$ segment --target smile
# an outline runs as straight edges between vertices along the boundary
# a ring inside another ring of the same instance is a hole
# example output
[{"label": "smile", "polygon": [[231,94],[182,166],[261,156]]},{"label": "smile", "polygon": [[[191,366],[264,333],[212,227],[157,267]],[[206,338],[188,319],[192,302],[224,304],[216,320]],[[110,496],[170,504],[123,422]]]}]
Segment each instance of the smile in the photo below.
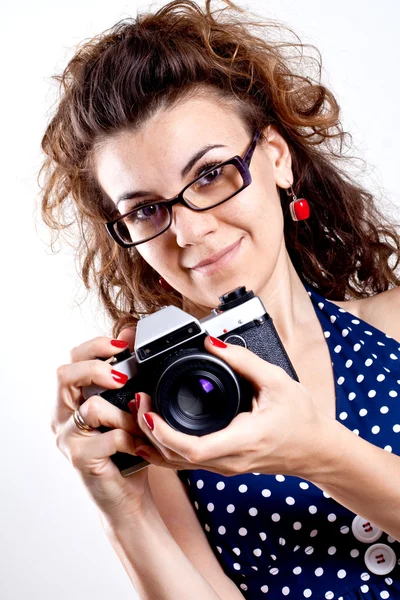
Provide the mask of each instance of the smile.
[{"label": "smile", "polygon": [[191,269],[195,271],[204,274],[211,274],[229,265],[230,262],[234,259],[240,248],[242,239],[241,237],[239,240],[235,242],[231,245],[225,248],[225,249],[198,263]]}]

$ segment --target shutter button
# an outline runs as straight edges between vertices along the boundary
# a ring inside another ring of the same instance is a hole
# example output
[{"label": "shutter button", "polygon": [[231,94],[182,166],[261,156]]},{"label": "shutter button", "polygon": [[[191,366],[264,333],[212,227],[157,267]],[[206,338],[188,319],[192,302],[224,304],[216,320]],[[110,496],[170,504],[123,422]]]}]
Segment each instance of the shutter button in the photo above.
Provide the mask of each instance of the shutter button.
[{"label": "shutter button", "polygon": [[386,575],[392,571],[396,565],[396,555],[392,548],[384,544],[377,543],[369,547],[366,552],[364,557],[364,561],[369,571],[377,575]]},{"label": "shutter button", "polygon": [[372,543],[378,540],[382,534],[382,530],[375,525],[364,518],[357,515],[353,520],[352,525],[352,530],[353,534],[358,541],[365,543]]}]

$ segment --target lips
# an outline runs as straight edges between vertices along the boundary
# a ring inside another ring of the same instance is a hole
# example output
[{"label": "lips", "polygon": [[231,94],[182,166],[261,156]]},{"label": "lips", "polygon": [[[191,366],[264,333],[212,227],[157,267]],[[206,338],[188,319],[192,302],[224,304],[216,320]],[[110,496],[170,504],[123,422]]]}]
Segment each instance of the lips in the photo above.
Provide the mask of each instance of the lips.
[{"label": "lips", "polygon": [[213,264],[239,245],[241,240],[237,240],[232,244],[226,247],[222,250],[201,261],[194,265],[191,269],[198,269],[207,265]]}]

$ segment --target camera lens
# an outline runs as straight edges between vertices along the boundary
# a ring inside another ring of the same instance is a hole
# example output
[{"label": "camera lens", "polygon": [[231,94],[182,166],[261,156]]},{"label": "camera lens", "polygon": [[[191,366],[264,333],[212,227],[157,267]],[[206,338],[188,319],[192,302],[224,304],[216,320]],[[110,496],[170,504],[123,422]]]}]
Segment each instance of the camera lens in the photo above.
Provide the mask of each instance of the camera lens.
[{"label": "camera lens", "polygon": [[176,401],[179,408],[186,415],[193,418],[211,415],[221,398],[224,391],[219,380],[209,374],[199,372],[190,373],[182,378],[177,385]]},{"label": "camera lens", "polygon": [[185,349],[173,356],[170,356],[162,366],[161,373],[154,394],[153,400],[156,410],[172,428],[185,433],[201,436],[221,429],[227,426],[236,415],[239,409],[241,393],[238,378],[230,367],[225,362],[210,354],[194,349],[190,350]]}]

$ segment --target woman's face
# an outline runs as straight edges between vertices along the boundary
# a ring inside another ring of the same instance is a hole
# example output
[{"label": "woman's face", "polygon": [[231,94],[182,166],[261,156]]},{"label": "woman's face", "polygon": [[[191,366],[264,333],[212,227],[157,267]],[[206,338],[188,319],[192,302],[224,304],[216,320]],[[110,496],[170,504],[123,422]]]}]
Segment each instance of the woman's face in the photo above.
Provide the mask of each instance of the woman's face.
[{"label": "woman's face", "polygon": [[[173,219],[171,227],[158,237],[137,246],[137,251],[164,279],[187,299],[187,306],[200,317],[217,305],[219,296],[242,284],[260,295],[271,280],[279,280],[283,268],[285,252],[283,233],[283,220],[277,186],[286,188],[292,183],[291,162],[287,144],[274,128],[270,127],[263,132],[267,139],[257,145],[250,164],[252,183],[224,204],[204,212],[195,212],[179,204],[173,207]],[[196,173],[203,164],[222,162],[236,155],[244,155],[251,139],[236,109],[212,95],[199,94],[179,103],[172,108],[160,110],[138,130],[123,132],[109,139],[97,152],[95,164],[99,184],[115,204],[120,196],[129,192],[144,191],[146,201],[172,198],[196,177]],[[182,172],[192,158],[206,147],[210,147],[183,177]],[[131,207],[122,201],[118,206],[120,213],[126,212]],[[205,260],[210,263],[201,266]]]}]

